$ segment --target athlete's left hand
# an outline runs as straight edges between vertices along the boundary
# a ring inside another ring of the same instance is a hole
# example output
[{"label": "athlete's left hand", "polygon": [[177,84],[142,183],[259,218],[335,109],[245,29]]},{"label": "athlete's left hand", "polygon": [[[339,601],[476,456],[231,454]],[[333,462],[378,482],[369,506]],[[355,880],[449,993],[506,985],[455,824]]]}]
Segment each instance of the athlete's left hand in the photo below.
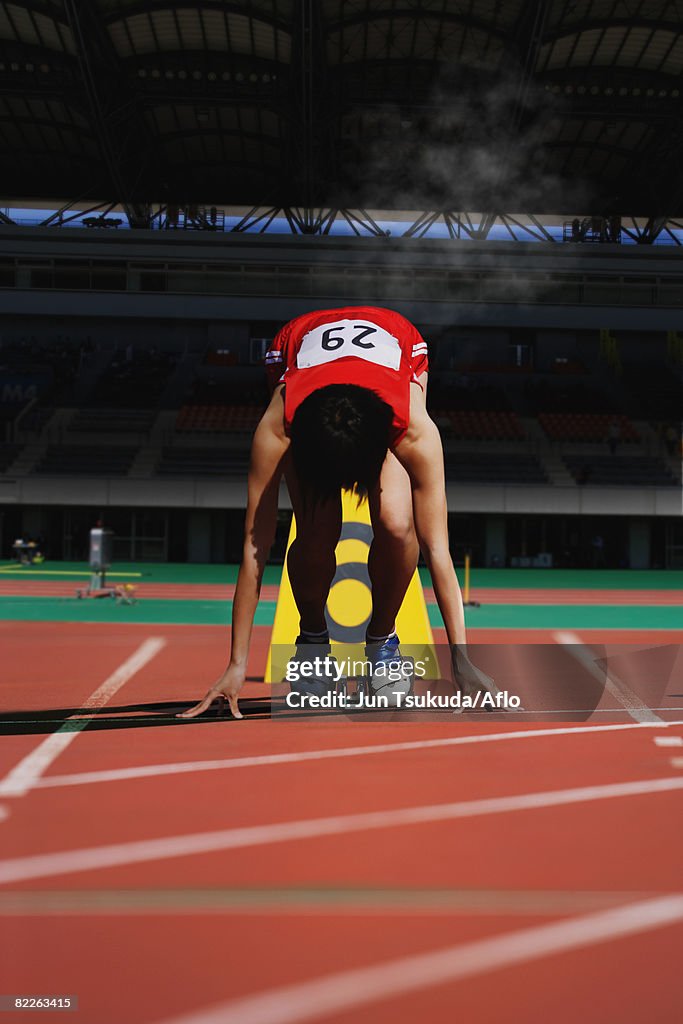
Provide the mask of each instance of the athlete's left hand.
[{"label": "athlete's left hand", "polygon": [[473,697],[477,693],[496,695],[500,692],[493,679],[471,662],[463,645],[454,645],[452,649],[452,663],[456,682],[464,696]]}]

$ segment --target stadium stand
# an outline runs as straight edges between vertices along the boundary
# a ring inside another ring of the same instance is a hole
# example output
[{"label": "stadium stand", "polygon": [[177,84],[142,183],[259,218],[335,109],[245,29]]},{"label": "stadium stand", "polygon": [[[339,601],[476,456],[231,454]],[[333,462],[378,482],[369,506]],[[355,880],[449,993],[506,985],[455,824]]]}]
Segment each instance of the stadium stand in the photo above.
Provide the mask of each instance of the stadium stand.
[{"label": "stadium stand", "polygon": [[444,436],[448,438],[468,440],[524,440],[525,432],[517,414],[507,411],[469,410],[456,411],[445,409],[436,410],[432,409],[431,414]]},{"label": "stadium stand", "polygon": [[672,420],[680,420],[683,407],[683,383],[678,373],[666,366],[632,362],[624,365],[623,374],[624,385],[629,393],[629,404],[640,418],[653,421]]},{"label": "stadium stand", "polygon": [[49,399],[54,404],[62,403],[73,394],[74,384],[86,354],[90,349],[91,342],[77,342],[66,336],[59,335],[54,338],[42,338],[23,336],[3,342],[0,352],[0,372],[29,375],[35,391],[43,403]]},{"label": "stadium stand", "polygon": [[646,456],[591,455],[588,459],[580,455],[565,455],[564,462],[577,483],[586,485],[643,486],[678,486],[678,482],[667,467],[658,459]]},{"label": "stadium stand", "polygon": [[71,445],[50,445],[33,472],[37,474],[115,476],[127,475],[137,451],[136,447],[128,446]]},{"label": "stadium stand", "polygon": [[204,375],[201,369],[181,397],[174,430],[179,434],[238,434],[251,435],[257,425],[269,398],[262,366],[242,367],[238,370],[228,368],[227,364],[216,364],[210,376]]},{"label": "stadium stand", "polygon": [[236,370],[221,372],[211,376],[198,376],[192,381],[191,386],[184,396],[184,404],[226,405],[244,403],[264,406],[270,398],[262,365],[255,367],[249,367],[246,373],[238,373]]},{"label": "stadium stand", "polygon": [[156,415],[154,410],[140,408],[136,409],[126,408],[85,408],[79,410],[68,425],[68,430],[79,433],[134,433],[139,434],[148,433],[152,426]]},{"label": "stadium stand", "polygon": [[38,436],[55,413],[55,407],[51,405],[36,404],[22,415],[16,421],[22,432],[29,432]]},{"label": "stadium stand", "polygon": [[185,405],[179,410],[176,422],[176,431],[180,433],[241,433],[252,434],[258,423],[263,411],[262,406],[252,405],[216,405]]},{"label": "stadium stand", "polygon": [[428,391],[428,405],[430,409],[435,408],[462,411],[502,411],[511,409],[506,391],[482,374],[477,377],[458,374],[455,380],[436,376],[433,372]]},{"label": "stadium stand", "polygon": [[124,408],[155,408],[158,404],[176,364],[176,354],[169,351],[159,351],[153,346],[149,351],[130,346],[126,349],[121,348],[117,349],[110,364],[98,380],[89,402],[90,406],[104,406]]},{"label": "stadium stand", "polygon": [[234,451],[217,448],[174,447],[169,445],[162,450],[161,459],[156,468],[156,474],[166,476],[239,476],[244,477],[247,471],[249,462],[249,454],[248,450]]},{"label": "stadium stand", "polygon": [[18,456],[23,446],[19,444],[8,443],[6,444],[2,443],[0,446],[0,472],[6,472]]},{"label": "stadium stand", "polygon": [[592,378],[590,384],[586,383],[585,379],[568,376],[561,377],[539,374],[528,378],[524,383],[524,397],[526,406],[532,414],[549,413],[562,413],[573,414],[582,413],[619,415],[624,411],[620,404],[620,390],[611,384],[608,388]]},{"label": "stadium stand", "polygon": [[538,421],[549,440],[564,442],[588,442],[595,443],[607,441],[612,423],[616,423],[618,430],[618,438],[619,442],[634,443],[639,441],[640,437],[631,421],[625,415],[619,415],[592,413],[574,413],[543,412],[538,414]]},{"label": "stadium stand", "polygon": [[509,484],[542,484],[547,482],[547,476],[541,464],[533,455],[508,452],[494,454],[474,452],[447,452],[444,457],[448,479],[455,483],[466,482]]}]

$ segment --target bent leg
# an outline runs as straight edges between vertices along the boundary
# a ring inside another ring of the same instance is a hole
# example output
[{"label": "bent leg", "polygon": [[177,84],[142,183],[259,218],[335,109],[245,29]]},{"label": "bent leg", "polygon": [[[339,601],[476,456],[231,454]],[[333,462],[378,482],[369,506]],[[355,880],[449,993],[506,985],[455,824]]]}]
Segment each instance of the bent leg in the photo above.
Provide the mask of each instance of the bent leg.
[{"label": "bent leg", "polygon": [[418,561],[419,547],[414,526],[412,510],[412,495],[409,476],[392,452],[388,452],[378,484],[369,496],[373,535],[368,561],[368,566],[372,587],[373,609],[367,632],[374,637],[386,636],[394,630],[395,620]]},{"label": "bent leg", "polygon": [[315,504],[310,501],[304,505],[300,487],[291,461],[284,470],[296,520],[296,538],[290,547],[287,558],[287,566],[294,599],[300,615],[300,630],[310,633],[320,633],[326,629],[325,608],[330,588],[336,569],[335,549],[340,536],[342,521],[341,496],[331,501]]}]

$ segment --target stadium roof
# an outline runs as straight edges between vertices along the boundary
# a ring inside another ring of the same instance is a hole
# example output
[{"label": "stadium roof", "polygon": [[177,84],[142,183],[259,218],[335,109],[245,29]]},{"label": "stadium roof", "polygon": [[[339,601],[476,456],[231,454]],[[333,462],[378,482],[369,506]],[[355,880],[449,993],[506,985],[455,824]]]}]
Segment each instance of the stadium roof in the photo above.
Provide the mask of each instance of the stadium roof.
[{"label": "stadium roof", "polygon": [[451,209],[677,215],[683,211],[680,169],[683,156],[683,0],[279,0],[32,0],[25,2],[0,1],[0,191],[3,199],[112,199],[144,217],[145,202]]}]

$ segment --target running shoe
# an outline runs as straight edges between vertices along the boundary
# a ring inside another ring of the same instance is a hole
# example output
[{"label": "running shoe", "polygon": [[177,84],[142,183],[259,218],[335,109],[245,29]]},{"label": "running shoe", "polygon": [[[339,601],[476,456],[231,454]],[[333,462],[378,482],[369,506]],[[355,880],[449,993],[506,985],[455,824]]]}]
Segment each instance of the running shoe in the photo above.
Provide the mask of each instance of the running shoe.
[{"label": "running shoe", "polygon": [[372,696],[386,696],[389,707],[400,707],[404,696],[412,691],[414,673],[413,660],[401,654],[399,637],[395,633],[382,642],[366,642],[365,655],[370,664],[370,686]]},{"label": "running shoe", "polygon": [[298,666],[298,680],[290,682],[290,690],[295,693],[322,696],[334,689],[336,677],[336,659],[331,654],[331,645],[329,641],[323,642],[312,642],[301,635],[296,638],[296,652],[288,659],[288,673],[295,674]]}]

